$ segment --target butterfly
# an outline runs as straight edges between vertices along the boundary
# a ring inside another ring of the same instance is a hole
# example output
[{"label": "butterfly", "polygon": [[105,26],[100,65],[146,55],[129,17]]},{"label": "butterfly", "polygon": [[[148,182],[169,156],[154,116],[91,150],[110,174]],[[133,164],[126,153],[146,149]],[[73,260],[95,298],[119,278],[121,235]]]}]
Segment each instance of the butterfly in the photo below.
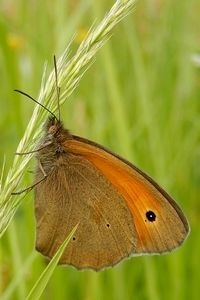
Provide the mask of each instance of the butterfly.
[{"label": "butterfly", "polygon": [[98,144],[89,140],[71,134],[56,117],[52,115],[46,123],[43,137],[39,143],[39,149],[36,155],[38,161],[35,182],[40,182],[35,187],[36,244],[36,249],[48,258],[52,258],[75,225],[79,224],[78,228],[64,252],[59,263],[72,265],[78,269],[89,268],[97,271],[116,264],[126,257],[137,255],[163,253],[170,251],[178,247],[185,239],[189,231],[189,226],[186,218],[180,208],[172,198],[152,179],[131,163]]}]

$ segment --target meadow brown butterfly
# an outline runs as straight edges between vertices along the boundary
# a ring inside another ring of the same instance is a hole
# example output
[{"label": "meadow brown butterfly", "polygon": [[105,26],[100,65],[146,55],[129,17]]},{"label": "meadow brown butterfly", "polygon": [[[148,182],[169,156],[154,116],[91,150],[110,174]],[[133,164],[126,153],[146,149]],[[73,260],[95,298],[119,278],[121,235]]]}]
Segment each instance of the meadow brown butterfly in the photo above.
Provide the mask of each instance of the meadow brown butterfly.
[{"label": "meadow brown butterfly", "polygon": [[116,264],[126,257],[144,254],[156,254],[168,252],[178,247],[185,239],[189,231],[189,226],[186,218],[176,202],[152,179],[128,161],[113,153],[97,143],[88,140],[71,134],[57,117],[41,104],[25,93],[17,91],[29,97],[50,112],[52,116],[46,122],[44,135],[39,144],[36,154],[38,162],[35,181],[36,249],[48,258],[52,258],[60,246],[75,226],[79,224],[75,234],[63,253],[59,263],[72,265],[78,269],[89,268],[97,271]]},{"label": "meadow brown butterfly", "polygon": [[44,255],[51,258],[75,225],[79,223],[78,229],[63,254],[60,263],[72,265],[78,269],[89,268],[97,271],[103,268],[114,265],[124,258],[132,255],[164,253],[178,247],[185,239],[189,230],[187,220],[179,207],[171,197],[157,184],[148,176],[129,162],[94,142],[71,134],[55,116],[48,118],[45,129],[45,133],[40,143],[37,155],[38,161],[36,176],[36,182],[41,182],[35,185],[35,210],[37,226],[36,249]]}]

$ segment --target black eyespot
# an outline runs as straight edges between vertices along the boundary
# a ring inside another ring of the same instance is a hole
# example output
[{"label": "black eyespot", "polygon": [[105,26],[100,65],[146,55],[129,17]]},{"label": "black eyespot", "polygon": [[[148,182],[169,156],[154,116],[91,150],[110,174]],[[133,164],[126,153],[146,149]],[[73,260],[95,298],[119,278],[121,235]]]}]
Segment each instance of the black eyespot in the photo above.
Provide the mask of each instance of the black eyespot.
[{"label": "black eyespot", "polygon": [[146,217],[149,222],[154,222],[156,219],[156,214],[152,211],[147,211],[146,213]]},{"label": "black eyespot", "polygon": [[106,225],[109,229],[110,225],[108,222]]},{"label": "black eyespot", "polygon": [[77,240],[76,239],[76,237],[73,237],[73,241]]}]

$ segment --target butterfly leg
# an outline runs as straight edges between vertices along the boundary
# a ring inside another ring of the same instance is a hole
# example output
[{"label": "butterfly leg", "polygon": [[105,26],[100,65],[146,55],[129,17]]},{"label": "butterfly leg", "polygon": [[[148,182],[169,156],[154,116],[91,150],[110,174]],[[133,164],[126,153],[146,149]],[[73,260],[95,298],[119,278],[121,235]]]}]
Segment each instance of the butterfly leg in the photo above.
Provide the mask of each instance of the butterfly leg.
[{"label": "butterfly leg", "polygon": [[28,192],[30,191],[36,186],[40,183],[45,179],[46,179],[47,175],[44,170],[40,161],[39,162],[39,167],[41,171],[42,172],[44,177],[40,180],[38,181],[34,184],[33,185],[26,188],[20,191],[16,192],[12,192],[11,195],[19,195],[25,192],[29,193]]},{"label": "butterfly leg", "polygon": [[26,155],[34,153],[36,153],[50,145],[52,142],[47,142],[45,145],[40,148],[27,152],[17,152],[14,154],[19,155]]}]

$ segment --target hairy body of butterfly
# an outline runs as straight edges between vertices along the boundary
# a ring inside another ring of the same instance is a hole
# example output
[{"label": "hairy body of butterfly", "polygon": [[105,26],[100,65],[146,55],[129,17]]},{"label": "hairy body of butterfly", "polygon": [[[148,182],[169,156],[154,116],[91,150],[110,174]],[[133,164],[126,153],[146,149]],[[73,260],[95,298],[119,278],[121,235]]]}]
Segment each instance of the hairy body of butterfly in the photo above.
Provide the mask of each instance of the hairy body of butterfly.
[{"label": "hairy body of butterfly", "polygon": [[56,118],[52,117],[47,122],[44,136],[40,142],[39,150],[37,154],[38,162],[35,181],[39,182],[35,188],[35,210],[37,227],[36,232],[36,249],[50,259],[55,253],[76,224],[80,225],[61,258],[60,263],[72,265],[79,269],[90,268],[97,270],[116,264],[124,258],[133,255],[159,253],[167,252],[179,246],[187,236],[189,228],[187,221],[181,210],[172,198],[148,176],[130,163],[101,146],[85,139],[70,134]]}]

